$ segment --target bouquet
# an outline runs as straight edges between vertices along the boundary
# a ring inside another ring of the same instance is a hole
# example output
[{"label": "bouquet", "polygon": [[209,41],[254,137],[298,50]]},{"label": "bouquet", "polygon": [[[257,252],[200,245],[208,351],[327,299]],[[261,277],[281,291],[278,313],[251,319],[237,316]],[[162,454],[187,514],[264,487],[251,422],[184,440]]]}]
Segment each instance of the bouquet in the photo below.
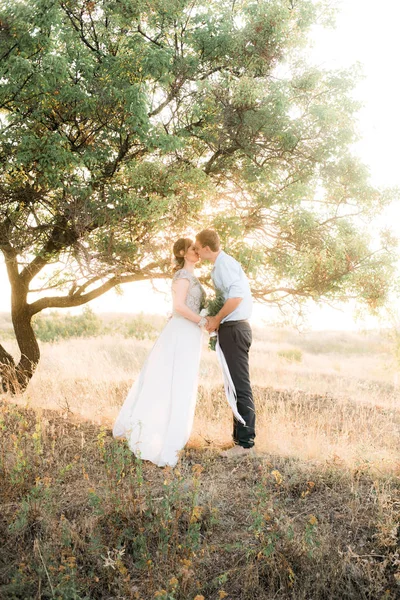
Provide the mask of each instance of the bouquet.
[{"label": "bouquet", "polygon": [[[218,313],[225,303],[223,295],[219,292],[217,292],[215,298],[209,299],[204,308],[200,312],[200,316],[214,316],[218,314]],[[217,337],[217,333],[215,332],[210,333],[209,343],[208,345],[211,350],[215,351],[216,347]]]}]

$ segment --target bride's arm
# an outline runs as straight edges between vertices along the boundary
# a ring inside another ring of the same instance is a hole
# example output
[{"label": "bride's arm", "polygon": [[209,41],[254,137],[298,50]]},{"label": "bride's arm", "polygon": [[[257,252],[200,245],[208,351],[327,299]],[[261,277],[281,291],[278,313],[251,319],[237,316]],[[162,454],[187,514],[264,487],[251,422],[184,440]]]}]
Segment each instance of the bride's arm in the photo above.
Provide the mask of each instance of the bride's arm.
[{"label": "bride's arm", "polygon": [[185,303],[185,302],[189,288],[189,281],[186,279],[179,279],[174,282],[172,286],[173,306],[174,310],[179,314],[189,320],[197,324],[202,320],[201,316],[190,309]]}]

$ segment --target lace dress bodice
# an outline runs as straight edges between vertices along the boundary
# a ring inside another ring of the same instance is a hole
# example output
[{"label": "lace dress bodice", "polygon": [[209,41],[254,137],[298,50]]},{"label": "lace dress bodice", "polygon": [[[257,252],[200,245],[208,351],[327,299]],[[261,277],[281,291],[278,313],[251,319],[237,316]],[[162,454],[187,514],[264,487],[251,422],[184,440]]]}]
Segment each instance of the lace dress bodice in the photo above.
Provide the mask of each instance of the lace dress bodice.
[{"label": "lace dress bodice", "polygon": [[[183,278],[189,280],[189,287],[185,303],[193,312],[200,313],[200,310],[203,308],[205,299],[205,292],[202,286],[197,278],[191,273],[185,269],[181,269],[176,272],[173,278],[172,283],[178,280]],[[181,316],[173,309],[173,315],[177,317]]]}]

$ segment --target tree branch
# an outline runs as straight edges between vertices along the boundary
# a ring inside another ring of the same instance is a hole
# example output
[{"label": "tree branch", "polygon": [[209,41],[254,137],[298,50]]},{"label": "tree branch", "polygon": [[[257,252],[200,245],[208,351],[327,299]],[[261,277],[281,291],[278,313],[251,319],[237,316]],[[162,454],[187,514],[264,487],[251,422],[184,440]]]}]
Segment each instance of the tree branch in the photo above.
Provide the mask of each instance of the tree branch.
[{"label": "tree branch", "polygon": [[153,39],[149,36],[142,30],[140,25],[139,24],[136,31],[146,39],[160,48],[163,48],[163,45],[157,41],[158,40]]},{"label": "tree branch", "polygon": [[166,100],[161,103],[158,107],[148,114],[149,119],[150,118],[157,115],[158,114],[174,99],[179,91],[183,85],[185,81],[185,78],[180,81],[176,80],[173,85],[171,89],[171,90],[167,96]]},{"label": "tree branch", "polygon": [[50,237],[40,252],[23,270],[20,276],[22,281],[27,285],[49,262],[49,260],[55,252],[72,245],[78,238],[76,232],[71,229],[66,228],[65,216],[63,221],[59,221],[54,227]]},{"label": "tree branch", "polygon": [[308,291],[304,291],[298,290],[294,288],[279,287],[277,288],[271,288],[264,290],[254,290],[252,291],[254,299],[261,299],[265,301],[269,301],[266,296],[276,293],[284,293],[288,295],[295,296],[310,297],[313,295]]},{"label": "tree branch", "polygon": [[127,276],[116,276],[106,282],[97,288],[83,295],[62,296],[46,297],[38,300],[28,305],[29,314],[32,316],[47,308],[66,308],[80,306],[90,301],[99,297],[111,289],[119,285],[130,282],[141,281],[155,279],[167,279],[166,273],[146,274],[143,272]]},{"label": "tree branch", "polygon": [[84,44],[91,50],[96,53],[99,58],[100,63],[103,57],[99,49],[92,45],[85,36],[83,20],[82,19],[82,12],[81,14],[81,18],[77,17],[66,5],[63,1],[61,6],[69,18],[72,25],[75,30],[79,35]]}]

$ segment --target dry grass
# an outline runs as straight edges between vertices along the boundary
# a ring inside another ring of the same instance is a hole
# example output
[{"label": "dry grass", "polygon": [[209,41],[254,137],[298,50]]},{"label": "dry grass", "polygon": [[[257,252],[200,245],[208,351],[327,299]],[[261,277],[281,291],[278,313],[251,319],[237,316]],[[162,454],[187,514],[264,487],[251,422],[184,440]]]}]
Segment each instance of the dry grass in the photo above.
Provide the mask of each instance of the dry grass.
[{"label": "dry grass", "polygon": [[[261,451],[302,458],[328,460],[335,455],[352,467],[360,461],[369,461],[386,470],[397,459],[399,448],[397,441],[398,431],[399,387],[392,383],[394,374],[391,357],[381,338],[374,336],[372,340],[359,334],[328,334],[315,336],[295,336],[291,331],[256,330],[251,356],[251,374],[257,408],[257,445]],[[68,411],[109,427],[152,346],[153,341],[129,339],[119,336],[104,336],[99,338],[68,340],[50,344],[42,344],[42,359],[37,372],[21,402],[28,405]],[[231,414],[223,396],[222,379],[215,353],[209,351],[205,345],[200,370],[200,390],[193,431],[189,446],[197,448],[229,444],[231,428]],[[302,362],[291,362],[278,354],[291,348],[301,349]],[[333,347],[344,354],[328,352]],[[302,346],[314,351],[306,352]]]},{"label": "dry grass", "polygon": [[87,599],[118,599],[207,600],[271,600],[275,598],[303,600],[397,599],[400,581],[400,421],[399,388],[392,383],[395,373],[384,337],[353,334],[296,335],[291,331],[257,330],[251,357],[252,378],[257,411],[257,446],[259,453],[255,458],[224,462],[219,456],[219,448],[230,443],[231,415],[223,395],[222,381],[215,355],[205,349],[201,365],[199,396],[192,436],[176,470],[161,469],[134,459],[126,447],[110,438],[109,427],[153,343],[114,336],[74,340],[42,345],[42,361],[27,393],[22,398],[4,398],[0,414],[0,539],[6,540],[0,549],[0,598],[28,600],[36,598]]}]

